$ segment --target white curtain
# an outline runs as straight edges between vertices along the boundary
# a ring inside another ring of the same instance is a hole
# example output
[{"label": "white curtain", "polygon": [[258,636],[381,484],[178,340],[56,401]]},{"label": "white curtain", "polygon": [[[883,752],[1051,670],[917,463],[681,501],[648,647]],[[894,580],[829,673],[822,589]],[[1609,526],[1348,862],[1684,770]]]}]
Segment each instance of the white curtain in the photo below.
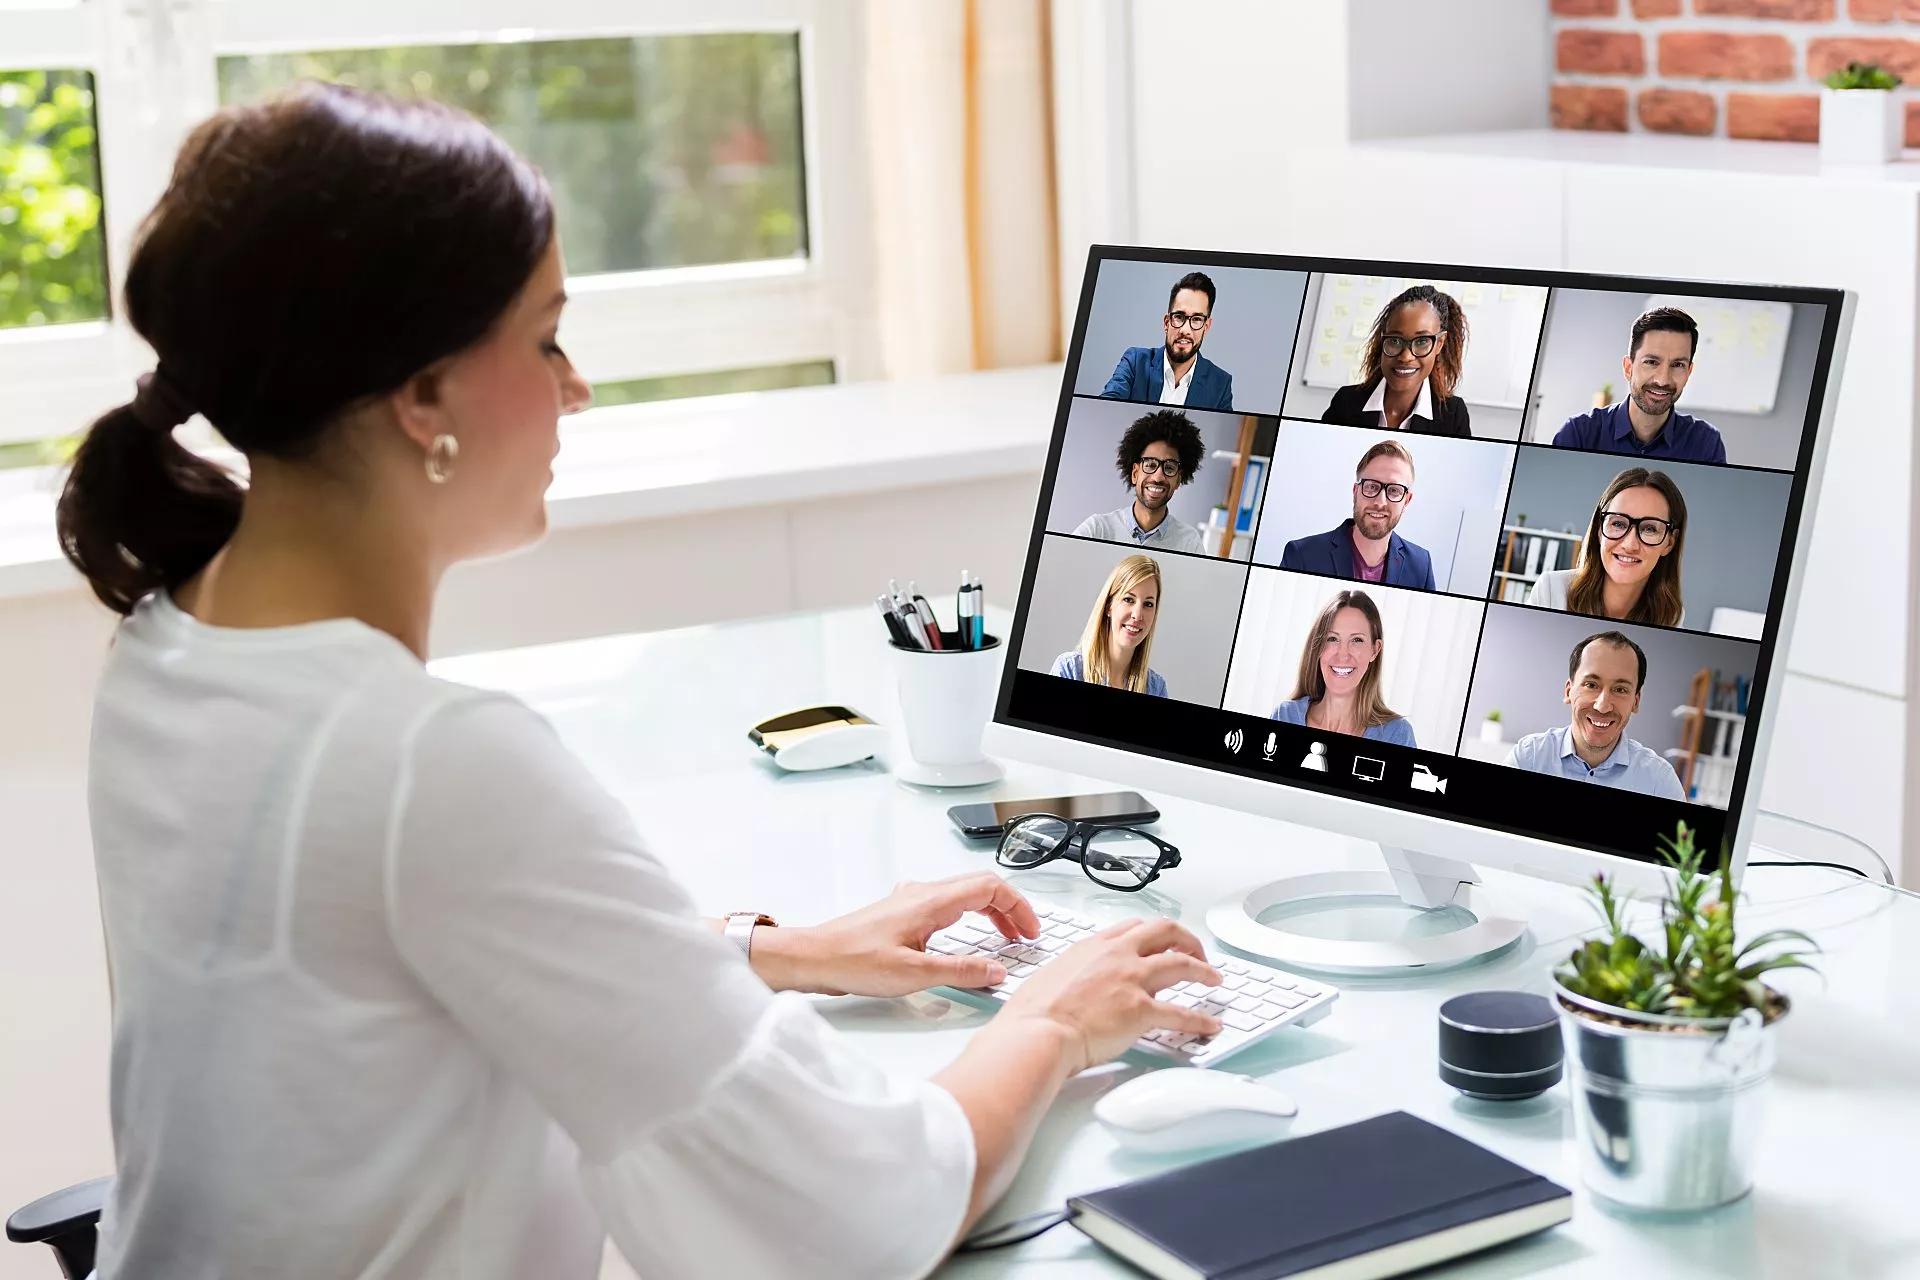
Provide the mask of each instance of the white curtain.
[{"label": "white curtain", "polygon": [[1484,609],[1484,604],[1431,593],[1343,582],[1331,579],[1255,569],[1246,594],[1224,700],[1227,709],[1264,717],[1293,696],[1301,654],[1314,620],[1328,599],[1342,589],[1359,588],[1368,594],[1381,612],[1383,633],[1383,695],[1388,706],[1411,721],[1419,748],[1450,753],[1457,748]]},{"label": "white curtain", "polygon": [[866,6],[865,91],[876,259],[876,293],[881,369],[886,378],[920,377],[1059,359],[1060,339],[1055,299],[1056,239],[1047,7],[1043,0],[870,0]]}]

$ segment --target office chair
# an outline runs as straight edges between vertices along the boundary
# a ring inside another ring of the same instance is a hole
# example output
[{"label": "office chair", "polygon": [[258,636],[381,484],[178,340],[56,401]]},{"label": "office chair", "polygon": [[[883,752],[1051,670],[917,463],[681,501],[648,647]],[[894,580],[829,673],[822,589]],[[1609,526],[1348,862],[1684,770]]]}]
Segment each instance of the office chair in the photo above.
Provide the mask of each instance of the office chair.
[{"label": "office chair", "polygon": [[8,1240],[18,1243],[44,1243],[53,1250],[66,1280],[83,1280],[93,1274],[98,1220],[114,1179],[108,1175],[48,1195],[14,1212],[5,1225]]}]

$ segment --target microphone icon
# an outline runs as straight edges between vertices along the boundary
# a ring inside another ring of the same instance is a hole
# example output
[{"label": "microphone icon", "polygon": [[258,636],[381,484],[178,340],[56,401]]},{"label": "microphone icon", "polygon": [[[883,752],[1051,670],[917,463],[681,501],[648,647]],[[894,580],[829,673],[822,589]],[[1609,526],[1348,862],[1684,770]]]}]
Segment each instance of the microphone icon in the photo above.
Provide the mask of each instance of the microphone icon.
[{"label": "microphone icon", "polygon": [[1275,757],[1277,749],[1277,738],[1275,732],[1270,732],[1263,746],[1263,758],[1270,761]]}]

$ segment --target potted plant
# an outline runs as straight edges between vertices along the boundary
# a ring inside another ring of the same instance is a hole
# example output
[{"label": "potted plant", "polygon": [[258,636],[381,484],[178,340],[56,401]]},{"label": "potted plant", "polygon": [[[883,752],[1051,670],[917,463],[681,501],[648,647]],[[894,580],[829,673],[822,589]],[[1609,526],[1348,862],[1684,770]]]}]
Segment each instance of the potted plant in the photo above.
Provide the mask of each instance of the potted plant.
[{"label": "potted plant", "polygon": [[1603,382],[1595,393],[1593,399],[1593,407],[1597,409],[1609,407],[1613,404],[1613,394],[1611,382]]},{"label": "potted plant", "polygon": [[1898,158],[1903,142],[1904,118],[1902,105],[1891,91],[1901,83],[1899,78],[1876,64],[1852,62],[1827,76],[1822,90],[1819,139],[1822,162],[1853,164],[1880,164]]},{"label": "potted plant", "polygon": [[1774,1061],[1776,1027],[1790,1009],[1787,997],[1760,981],[1767,972],[1811,967],[1804,958],[1820,948],[1797,929],[1770,930],[1741,944],[1736,933],[1737,893],[1726,858],[1716,872],[1704,872],[1693,832],[1682,823],[1661,852],[1676,874],[1660,906],[1660,935],[1651,947],[1627,930],[1619,897],[1603,874],[1592,885],[1605,933],[1580,945],[1553,975],[1566,1048],[1583,1179],[1590,1190],[1610,1201],[1640,1209],[1680,1212],[1709,1208],[1738,1198],[1750,1190],[1764,1086]]},{"label": "potted plant", "polygon": [[1502,741],[1502,712],[1497,708],[1489,708],[1480,727],[1480,737],[1482,741],[1497,743]]}]

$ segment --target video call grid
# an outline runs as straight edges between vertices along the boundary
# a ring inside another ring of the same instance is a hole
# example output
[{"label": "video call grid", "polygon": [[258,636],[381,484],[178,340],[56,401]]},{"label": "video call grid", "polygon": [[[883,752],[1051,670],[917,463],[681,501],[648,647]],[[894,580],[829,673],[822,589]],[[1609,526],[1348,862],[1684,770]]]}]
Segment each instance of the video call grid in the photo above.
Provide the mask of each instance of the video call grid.
[{"label": "video call grid", "polygon": [[[1499,493],[1498,510],[1503,514],[1483,590],[1471,592],[1449,587],[1435,587],[1432,593],[1459,600],[1495,603],[1550,612],[1563,612],[1550,606],[1534,605],[1522,600],[1506,600],[1497,595],[1500,572],[1500,556],[1507,527],[1504,522],[1522,457],[1529,452],[1538,457],[1552,458],[1575,454],[1588,457],[1618,457],[1607,452],[1508,441],[1467,439],[1454,442],[1460,446],[1502,452],[1510,459]],[[1249,557],[1253,567],[1278,567],[1265,523],[1267,503],[1263,502],[1254,510]],[[1284,434],[1290,424],[1321,428],[1332,427],[1361,436],[1385,434],[1376,429],[1357,428],[1302,419],[1266,419],[1277,425],[1277,436]],[[1720,634],[1703,625],[1667,624],[1642,620],[1635,624],[1649,629],[1697,634]],[[1180,556],[1220,563],[1222,558],[1211,552],[1196,552],[1167,547],[1142,548],[1157,556]],[[1687,463],[1678,466],[1711,466],[1723,470],[1792,476],[1791,472],[1726,464]],[[1104,542],[1117,546],[1131,546],[1129,542],[1089,537],[1049,524],[1046,531],[1049,535]],[[1356,581],[1345,575],[1298,568],[1287,571],[1339,582]],[[1784,546],[1770,568],[1769,579],[1785,565]],[[1074,397],[1078,400],[1101,400],[1097,397]],[[1417,436],[1409,448],[1418,448]],[[1270,469],[1269,484],[1274,480]]]},{"label": "video call grid", "polygon": [[[1563,453],[1598,454],[1604,456],[1631,457],[1607,450],[1591,450],[1541,443],[1537,441],[1517,439],[1485,439],[1468,435],[1465,439],[1485,444],[1510,446],[1511,461],[1501,496],[1503,517],[1515,483],[1520,459],[1524,456],[1521,449]],[[1487,595],[1479,597],[1468,596],[1455,590],[1438,593],[1455,600],[1470,601],[1478,598],[1483,606],[1480,640],[1484,641],[1488,606],[1549,614],[1564,612],[1553,608],[1530,605],[1516,601],[1502,601],[1495,597],[1498,570],[1489,573]],[[1554,290],[1548,287],[1540,328],[1534,335],[1533,357],[1530,363],[1527,404],[1531,402],[1540,374],[1540,365],[1546,327],[1546,315],[1551,312]],[[1311,419],[1290,416],[1284,413],[1292,380],[1294,352],[1300,346],[1297,342],[1289,350],[1280,398],[1283,412],[1279,415],[1255,414],[1261,417],[1279,417],[1282,430],[1286,422],[1311,422]],[[1086,292],[1080,328],[1074,345],[1076,371],[1084,356],[1086,330],[1085,317],[1087,308],[1091,308],[1096,280],[1090,275]],[[1712,466],[1730,469],[1781,474],[1791,477],[1797,474],[1796,468],[1780,468],[1729,462],[1700,460],[1697,465]],[[1263,527],[1265,512],[1264,503],[1254,512],[1252,528],[1248,531],[1253,541],[1249,553],[1250,558],[1260,555],[1260,539],[1267,536],[1270,531]],[[1759,713],[1762,682],[1752,664],[1748,664],[1750,675],[1748,688],[1754,699],[1750,707],[1750,713]],[[1669,627],[1646,623],[1634,624],[1655,631],[1669,631],[1682,634],[1709,635],[1714,633],[1686,627]],[[1304,290],[1295,313],[1296,335],[1299,325],[1305,322],[1306,296]],[[1204,554],[1195,555],[1185,552],[1173,552],[1165,548],[1156,549],[1156,554],[1178,554],[1202,560],[1212,558]],[[1469,690],[1474,686],[1481,649],[1477,645],[1473,661],[1474,670],[1469,680]],[[1454,755],[1465,760],[1460,754],[1465,735],[1465,723],[1456,738]],[[1049,498],[1057,475],[1054,465],[1050,465],[1046,486]],[[1779,575],[1779,568],[1786,563],[1786,548],[1784,544],[1776,557],[1776,579]],[[1742,749],[1740,768],[1743,788],[1748,752]],[[1250,568],[1242,579],[1242,604],[1244,608],[1245,584],[1253,580]],[[1743,647],[1757,652],[1764,647],[1760,642],[1744,641]],[[1328,273],[1312,273],[1287,272],[1286,274],[1304,275],[1309,279],[1316,275],[1323,276]],[[1035,529],[1037,543],[1046,527],[1043,519],[1041,526]],[[1771,605],[1768,611],[1768,630],[1773,630]],[[1057,437],[1053,462],[1057,464],[1059,441]],[[1461,279],[1471,279],[1464,273],[1451,273]],[[1777,603],[1778,589],[1771,593],[1773,603]],[[1171,268],[1180,264],[1166,261],[1163,265]],[[1502,282],[1489,280],[1482,282],[1493,286]],[[1318,576],[1338,579],[1338,575],[1327,574]],[[1618,292],[1635,293],[1639,290],[1614,290]],[[1233,413],[1245,413],[1245,409],[1233,409]],[[1272,461],[1270,457],[1268,461],[1270,480]],[[1237,627],[1233,643],[1238,646]],[[1270,268],[1276,272],[1284,272],[1283,268]],[[1265,568],[1255,563],[1252,568]],[[1024,612],[1026,602],[1023,598],[1022,607]],[[1804,424],[1800,430],[1804,436]],[[1657,463],[1665,460],[1650,460]],[[1064,419],[1060,425],[1064,429]]]}]

